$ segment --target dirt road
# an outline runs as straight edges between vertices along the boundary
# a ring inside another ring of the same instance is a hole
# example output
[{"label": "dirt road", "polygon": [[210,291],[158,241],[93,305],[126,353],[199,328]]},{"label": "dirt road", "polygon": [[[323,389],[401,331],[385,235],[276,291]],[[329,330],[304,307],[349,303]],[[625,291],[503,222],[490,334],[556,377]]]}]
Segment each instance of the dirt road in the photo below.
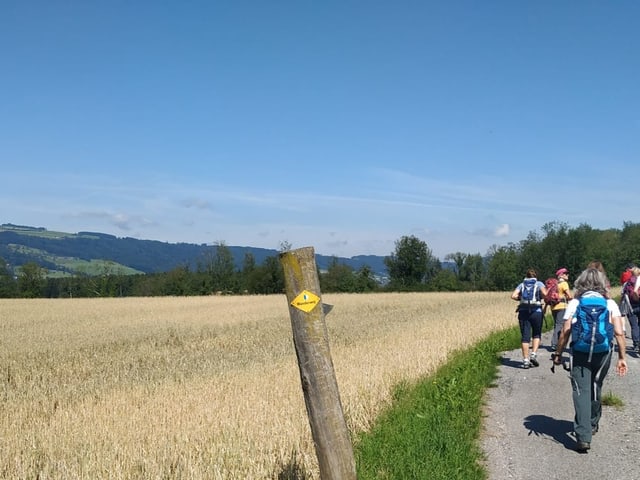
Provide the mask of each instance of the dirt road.
[{"label": "dirt road", "polygon": [[[604,383],[603,393],[611,392],[624,401],[624,407],[604,406],[599,432],[594,436],[588,453],[579,453],[574,450],[576,442],[573,433],[573,407],[568,372],[557,366],[554,375],[550,370],[551,365],[549,344],[550,334],[545,333],[538,355],[541,366],[523,370],[520,350],[504,352],[496,387],[488,390],[485,426],[481,444],[486,455],[490,480],[566,479],[577,478],[584,480],[637,480],[640,476],[640,358],[630,351],[631,338],[627,338],[627,360],[630,372],[624,377],[617,376],[612,367]],[[627,337],[630,331],[627,326]]]}]

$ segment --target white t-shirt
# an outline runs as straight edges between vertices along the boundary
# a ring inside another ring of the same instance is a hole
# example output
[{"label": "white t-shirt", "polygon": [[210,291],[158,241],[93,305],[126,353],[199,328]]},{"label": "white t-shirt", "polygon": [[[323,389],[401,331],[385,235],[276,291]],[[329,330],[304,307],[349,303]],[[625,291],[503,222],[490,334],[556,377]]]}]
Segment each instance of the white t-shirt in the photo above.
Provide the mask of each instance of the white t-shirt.
[{"label": "white t-shirt", "polygon": [[[576,320],[575,315],[577,308],[579,304],[579,300],[574,298],[575,299],[570,300],[565,311],[563,319],[566,320],[572,317],[572,323],[575,323]],[[610,321],[612,317],[620,317],[621,315],[618,304],[612,299],[607,299],[607,308],[610,313]],[[586,292],[581,296],[585,297],[598,297],[603,298],[603,296],[596,292]]]}]

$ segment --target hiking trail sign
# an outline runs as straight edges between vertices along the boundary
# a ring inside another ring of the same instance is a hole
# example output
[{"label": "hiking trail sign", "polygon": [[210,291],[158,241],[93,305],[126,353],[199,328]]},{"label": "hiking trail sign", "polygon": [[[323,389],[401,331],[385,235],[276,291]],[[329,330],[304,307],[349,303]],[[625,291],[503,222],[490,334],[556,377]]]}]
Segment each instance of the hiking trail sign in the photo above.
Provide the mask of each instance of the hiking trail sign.
[{"label": "hiking trail sign", "polygon": [[320,302],[320,298],[313,293],[307,290],[303,290],[299,295],[297,295],[291,303],[291,305],[298,309],[308,313],[314,309],[316,305]]}]

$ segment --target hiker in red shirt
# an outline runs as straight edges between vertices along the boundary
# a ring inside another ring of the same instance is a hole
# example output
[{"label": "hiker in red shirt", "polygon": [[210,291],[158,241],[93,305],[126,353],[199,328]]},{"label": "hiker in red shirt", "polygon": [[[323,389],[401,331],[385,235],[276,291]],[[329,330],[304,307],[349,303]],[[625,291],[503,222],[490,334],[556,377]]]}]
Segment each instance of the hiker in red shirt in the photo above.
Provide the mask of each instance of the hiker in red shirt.
[{"label": "hiker in red shirt", "polygon": [[621,289],[620,306],[622,315],[627,318],[631,327],[631,333],[633,344],[633,350],[636,354],[640,353],[640,329],[638,316],[640,315],[640,298],[639,294],[640,284],[640,268],[633,266],[629,271],[628,279],[625,271],[620,279],[627,278]]}]

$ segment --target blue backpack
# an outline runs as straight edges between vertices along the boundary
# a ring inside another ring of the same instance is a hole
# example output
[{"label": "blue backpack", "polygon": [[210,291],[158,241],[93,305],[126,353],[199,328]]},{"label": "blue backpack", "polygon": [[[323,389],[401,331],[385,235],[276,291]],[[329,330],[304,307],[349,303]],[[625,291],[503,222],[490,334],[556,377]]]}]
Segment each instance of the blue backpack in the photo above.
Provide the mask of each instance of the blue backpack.
[{"label": "blue backpack", "polygon": [[572,338],[571,349],[576,352],[589,353],[589,362],[593,353],[601,353],[608,352],[611,348],[614,335],[613,326],[609,320],[609,311],[607,307],[607,300],[603,297],[580,297],[575,316],[576,320],[572,325]]},{"label": "blue backpack", "polygon": [[541,293],[538,287],[538,282],[536,278],[525,278],[522,284],[522,288],[520,294],[520,305],[523,306],[531,305],[532,306],[539,306],[541,298]]}]

